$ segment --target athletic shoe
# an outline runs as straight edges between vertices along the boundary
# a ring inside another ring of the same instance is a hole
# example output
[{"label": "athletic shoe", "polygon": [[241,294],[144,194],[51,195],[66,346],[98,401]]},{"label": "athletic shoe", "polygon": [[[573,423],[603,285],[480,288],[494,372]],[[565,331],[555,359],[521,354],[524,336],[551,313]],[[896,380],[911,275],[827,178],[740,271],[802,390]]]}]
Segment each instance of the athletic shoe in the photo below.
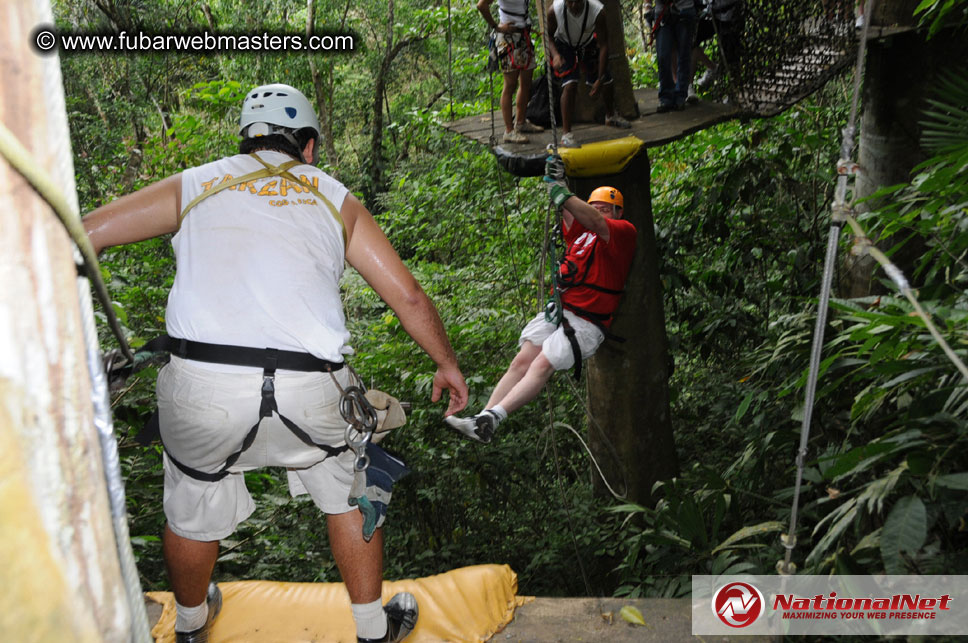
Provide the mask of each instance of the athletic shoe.
[{"label": "athletic shoe", "polygon": [[690,84],[688,88],[686,102],[690,104],[694,104],[699,102],[699,98],[696,94],[693,84]]},{"label": "athletic shoe", "polygon": [[522,123],[517,124],[515,128],[517,132],[530,133],[539,133],[544,132],[544,128],[540,126],[535,124],[528,120],[526,120]]},{"label": "athletic shoe", "polygon": [[581,144],[577,140],[573,133],[569,132],[562,135],[560,142],[560,147],[572,148],[581,147]]},{"label": "athletic shoe", "polygon": [[386,635],[379,639],[357,638],[358,643],[397,643],[404,640],[412,631],[418,621],[418,606],[415,597],[410,592],[402,592],[393,596],[383,608],[386,614],[388,627]]},{"label": "athletic shoe", "polygon": [[675,109],[675,104],[671,103],[660,103],[656,111],[658,113],[664,113],[672,111]]},{"label": "athletic shoe", "polygon": [[720,71],[718,66],[714,66],[713,68],[707,69],[695,84],[696,88],[701,91],[707,90],[720,75]]},{"label": "athletic shoe", "polygon": [[629,129],[631,126],[628,120],[616,114],[610,117],[606,117],[605,122],[606,126],[609,126],[624,129]]},{"label": "athletic shoe", "polygon": [[504,133],[503,138],[503,143],[511,143],[515,144],[528,143],[529,141],[528,137],[516,130],[512,130],[512,131]]},{"label": "athletic shoe", "polygon": [[208,643],[209,639],[209,631],[213,622],[218,615],[222,605],[222,597],[221,592],[215,583],[210,583],[207,593],[208,615],[205,625],[195,630],[188,632],[175,632],[175,637],[176,643]]},{"label": "athletic shoe", "polygon": [[477,415],[467,418],[459,418],[455,416],[449,416],[444,419],[445,423],[451,428],[469,438],[484,443],[489,443],[496,431],[496,426],[498,422],[496,414],[490,411],[485,411]]}]

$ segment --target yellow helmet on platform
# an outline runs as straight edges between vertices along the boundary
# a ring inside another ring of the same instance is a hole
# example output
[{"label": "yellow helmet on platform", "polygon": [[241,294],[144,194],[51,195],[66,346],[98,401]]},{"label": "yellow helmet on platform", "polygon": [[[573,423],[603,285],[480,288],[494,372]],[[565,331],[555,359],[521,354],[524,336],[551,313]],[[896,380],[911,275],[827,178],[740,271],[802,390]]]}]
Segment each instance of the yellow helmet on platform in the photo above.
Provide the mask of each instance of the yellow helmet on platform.
[{"label": "yellow helmet on platform", "polygon": [[612,204],[620,208],[624,208],[624,198],[620,191],[613,187],[607,186],[603,186],[594,190],[589,197],[587,201],[590,203],[594,201],[598,201]]}]

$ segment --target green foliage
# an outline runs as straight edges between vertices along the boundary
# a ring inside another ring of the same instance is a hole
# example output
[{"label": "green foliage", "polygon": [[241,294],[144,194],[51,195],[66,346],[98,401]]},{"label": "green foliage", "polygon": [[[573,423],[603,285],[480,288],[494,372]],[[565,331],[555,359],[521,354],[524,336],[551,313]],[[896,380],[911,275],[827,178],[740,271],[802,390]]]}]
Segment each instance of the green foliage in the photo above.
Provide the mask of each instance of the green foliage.
[{"label": "green foliage", "polygon": [[[783,552],[776,537],[789,523],[808,358],[841,129],[846,119],[846,83],[838,81],[773,120],[726,123],[650,152],[657,242],[674,371],[670,385],[681,475],[657,485],[655,506],[620,504],[593,497],[587,457],[570,435],[545,428],[549,417],[582,418],[584,393],[553,379],[551,394],[517,413],[489,447],[459,441],[441,425],[441,406],[430,404],[432,365],[404,334],[398,319],[356,273],[348,269],[342,287],[355,354],[350,360],[366,382],[413,404],[408,425],[387,439],[415,471],[396,488],[387,528],[387,577],[427,575],[478,562],[507,562],[518,572],[522,594],[684,596],[692,573],[770,573]],[[539,287],[546,197],[535,179],[511,179],[479,148],[442,130],[444,120],[488,111],[498,98],[502,82],[485,74],[485,28],[472,2],[455,2],[449,21],[443,6],[397,2],[390,22],[384,2],[317,0],[315,29],[359,33],[359,49],[352,54],[314,57],[324,90],[318,97],[305,56],[70,55],[62,60],[81,208],[84,212],[162,177],[235,151],[238,96],[250,86],[279,80],[296,86],[329,107],[334,151],[325,168],[360,195],[365,192],[381,226],[438,307],[471,387],[470,410],[479,409],[516,350],[519,328],[544,302]],[[833,300],[803,483],[796,559],[808,573],[965,573],[968,389],[901,297]],[[925,115],[925,145],[935,156],[917,167],[910,183],[881,189],[861,223],[881,238],[918,239],[924,244],[911,276],[925,307],[961,356],[967,351],[968,203],[965,78],[951,75]],[[322,518],[309,501],[290,498],[281,471],[247,474],[258,508],[221,551],[220,578],[268,578],[303,581],[337,580]],[[153,408],[154,365],[112,394],[125,471],[132,538],[146,589],[165,588],[160,552],[162,472],[158,447],[140,448],[131,440]],[[129,339],[135,345],[160,333],[175,265],[165,238],[104,252],[102,268]],[[130,3],[77,2],[55,2],[57,24],[65,28],[111,29],[132,12],[146,29],[208,28],[201,6],[166,1],[150,12]],[[213,0],[208,6],[219,29],[304,31],[306,5],[278,0]],[[656,86],[654,56],[632,36],[631,70],[638,86]],[[387,69],[384,100],[374,100],[375,79],[392,43],[409,40]],[[369,154],[375,102],[384,110],[382,162]],[[926,20],[950,20],[965,3],[924,2]],[[386,190],[372,184],[370,171],[380,161]],[[111,5],[124,10],[110,18],[98,7]]]}]

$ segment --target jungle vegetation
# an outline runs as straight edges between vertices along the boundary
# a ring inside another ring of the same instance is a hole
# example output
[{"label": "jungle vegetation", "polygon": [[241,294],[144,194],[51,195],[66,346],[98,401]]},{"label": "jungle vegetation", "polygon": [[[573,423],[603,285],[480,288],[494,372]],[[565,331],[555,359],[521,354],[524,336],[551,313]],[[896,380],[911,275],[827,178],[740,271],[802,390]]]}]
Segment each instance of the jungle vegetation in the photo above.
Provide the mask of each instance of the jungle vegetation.
[{"label": "jungle vegetation", "polygon": [[[784,552],[779,540],[789,521],[808,359],[837,162],[852,80],[849,72],[775,118],[728,122],[649,152],[668,336],[675,368],[669,383],[680,475],[657,484],[655,505],[641,506],[593,494],[589,458],[572,432],[551,426],[549,415],[586,433],[582,390],[560,374],[541,398],[515,415],[488,447],[460,441],[441,424],[442,407],[429,404],[432,365],[403,333],[396,317],[351,269],[342,286],[356,353],[351,363],[367,382],[414,404],[408,425],[387,440],[415,471],[396,487],[387,525],[386,577],[424,576],[476,563],[507,563],[518,573],[521,594],[684,596],[694,573],[771,573]],[[539,285],[547,199],[539,179],[517,179],[501,171],[487,150],[443,130],[440,122],[493,109],[501,82],[485,73],[486,30],[473,2],[393,0],[160,0],[56,0],[55,23],[64,30],[186,31],[208,29],[234,33],[338,33],[354,35],[354,51],[321,55],[249,54],[103,53],[61,57],[81,212],[186,168],[237,151],[236,118],[244,91],[263,82],[288,82],[320,100],[327,139],[321,164],[364,200],[439,309],[471,387],[470,409],[479,409],[515,350],[520,326],[545,303]],[[968,386],[882,271],[877,271],[874,295],[860,299],[833,298],[801,498],[799,539],[793,558],[801,571],[815,573],[968,573]],[[924,244],[908,276],[933,320],[962,359],[968,348],[968,76],[955,60],[934,93],[910,108],[922,110],[928,159],[916,166],[906,182],[885,187],[861,222],[874,236]],[[280,471],[246,475],[259,509],[221,550],[217,578],[338,581],[321,517],[308,499],[291,499]],[[133,539],[145,590],[166,588],[160,548],[162,471],[159,445],[141,448],[132,439],[152,410],[156,367],[148,367],[113,393]],[[105,251],[101,269],[133,346],[160,334],[175,263],[166,238]],[[622,2],[635,86],[656,86],[654,51],[642,46],[636,3]],[[926,1],[919,16],[934,32],[963,27],[966,2]],[[114,340],[102,329],[104,348]]]}]

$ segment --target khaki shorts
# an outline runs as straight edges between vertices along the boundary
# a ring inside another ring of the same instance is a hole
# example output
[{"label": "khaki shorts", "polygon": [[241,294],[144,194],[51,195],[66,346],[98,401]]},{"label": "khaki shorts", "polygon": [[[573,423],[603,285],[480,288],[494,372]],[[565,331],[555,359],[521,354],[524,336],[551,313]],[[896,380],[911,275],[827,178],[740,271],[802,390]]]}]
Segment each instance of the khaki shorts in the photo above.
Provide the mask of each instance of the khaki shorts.
[{"label": "khaki shorts", "polygon": [[[354,510],[346,503],[353,478],[353,452],[348,450],[333,458],[323,451],[302,442],[275,415],[262,420],[256,439],[231,468],[229,475],[217,482],[199,481],[183,473],[164,455],[164,510],[171,530],[179,536],[200,541],[220,540],[230,535],[254,510],[254,503],[245,485],[243,471],[269,466],[287,467],[290,492],[294,497],[308,492],[317,506],[325,513],[338,514]],[[228,373],[212,371],[203,364],[174,356],[158,375],[157,392],[161,435],[166,449],[183,464],[204,472],[219,472],[229,456],[239,450],[245,436],[260,416],[262,372]],[[279,411],[309,434],[315,442],[336,446],[344,444],[345,423],[338,412],[339,392],[328,373],[276,372],[275,393]],[[349,368],[333,373],[344,388],[350,384]]]},{"label": "khaki shorts", "polygon": [[[523,330],[519,339],[519,345],[527,341],[541,347],[543,353],[555,370],[562,370],[570,368],[574,365],[574,353],[562,326],[556,326],[546,321],[544,312],[541,312],[532,319]],[[602,331],[592,323],[566,310],[564,314],[574,330],[583,360],[593,355],[604,339]]]}]

